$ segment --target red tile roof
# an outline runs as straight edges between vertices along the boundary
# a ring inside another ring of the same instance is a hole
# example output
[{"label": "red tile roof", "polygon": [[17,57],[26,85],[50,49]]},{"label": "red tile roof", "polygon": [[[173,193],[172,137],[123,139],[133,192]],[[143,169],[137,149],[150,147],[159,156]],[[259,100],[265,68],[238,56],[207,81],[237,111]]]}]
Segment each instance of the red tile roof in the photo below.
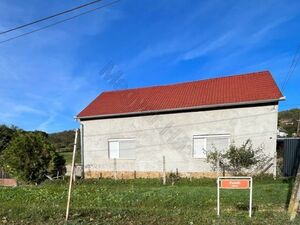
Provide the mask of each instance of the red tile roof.
[{"label": "red tile roof", "polygon": [[211,79],[161,86],[148,87],[142,88],[130,89],[117,91],[103,92],[84,109],[78,114],[77,118],[126,114],[150,112],[155,111],[164,111],[180,109],[201,108],[226,105],[232,105],[270,101],[277,101],[283,96],[269,71],[258,72]]}]

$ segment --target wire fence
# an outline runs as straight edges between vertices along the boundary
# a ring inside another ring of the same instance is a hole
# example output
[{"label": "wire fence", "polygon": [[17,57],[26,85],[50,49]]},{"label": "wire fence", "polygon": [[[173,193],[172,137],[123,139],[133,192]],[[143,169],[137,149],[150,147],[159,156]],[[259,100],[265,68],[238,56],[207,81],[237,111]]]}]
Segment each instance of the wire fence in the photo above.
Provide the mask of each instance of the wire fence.
[{"label": "wire fence", "polygon": [[0,179],[6,179],[11,178],[9,174],[5,172],[3,168],[0,168]]}]

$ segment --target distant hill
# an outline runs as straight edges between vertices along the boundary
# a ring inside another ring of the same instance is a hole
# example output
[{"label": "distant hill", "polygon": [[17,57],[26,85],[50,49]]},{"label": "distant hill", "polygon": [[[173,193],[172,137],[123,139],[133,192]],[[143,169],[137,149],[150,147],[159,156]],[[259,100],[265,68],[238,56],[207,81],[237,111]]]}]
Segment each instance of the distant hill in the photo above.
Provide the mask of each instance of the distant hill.
[{"label": "distant hill", "polygon": [[278,126],[286,131],[290,137],[296,134],[297,130],[298,121],[300,118],[300,109],[294,108],[296,109],[292,109],[284,111],[279,112],[278,117]]},{"label": "distant hill", "polygon": [[[73,130],[69,130],[65,131],[48,134],[48,138],[51,143],[55,148],[57,152],[65,158],[67,164],[71,164],[72,159],[73,143],[74,145],[75,131]],[[75,161],[75,163],[80,163],[80,157],[81,159],[80,152],[80,131],[78,134],[77,149]]]},{"label": "distant hill", "polygon": [[[55,133],[48,134],[49,141],[51,142],[57,151],[58,152],[69,152],[73,150],[73,147],[75,135],[75,131],[73,130],[66,130],[68,131],[64,131]],[[80,133],[78,136],[78,140],[77,149],[79,149],[80,145]]]}]

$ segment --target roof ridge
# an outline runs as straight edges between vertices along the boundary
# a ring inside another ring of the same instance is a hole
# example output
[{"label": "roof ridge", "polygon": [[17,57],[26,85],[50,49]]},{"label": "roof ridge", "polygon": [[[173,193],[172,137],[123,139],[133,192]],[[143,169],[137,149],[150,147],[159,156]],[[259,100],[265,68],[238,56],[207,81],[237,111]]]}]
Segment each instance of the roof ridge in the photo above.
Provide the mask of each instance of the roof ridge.
[{"label": "roof ridge", "polygon": [[143,89],[143,90],[147,89],[164,87],[175,86],[186,84],[201,82],[209,81],[214,80],[222,79],[226,78],[237,77],[247,76],[261,74],[267,74],[272,76],[269,70],[262,70],[264,71],[259,71],[253,72],[243,73],[231,75],[221,75],[221,77],[208,78],[206,79],[189,81],[179,82],[171,84],[153,85],[144,87],[140,87],[124,89],[107,91],[103,91],[102,93],[112,93],[123,92],[127,91],[138,90]]}]

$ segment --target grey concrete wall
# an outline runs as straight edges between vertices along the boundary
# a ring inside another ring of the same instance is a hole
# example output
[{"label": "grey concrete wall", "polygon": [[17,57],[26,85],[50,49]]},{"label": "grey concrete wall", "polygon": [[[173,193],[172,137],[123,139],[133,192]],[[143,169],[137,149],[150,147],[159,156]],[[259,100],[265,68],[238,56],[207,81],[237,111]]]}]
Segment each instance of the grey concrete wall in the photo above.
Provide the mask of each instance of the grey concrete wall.
[{"label": "grey concrete wall", "polygon": [[240,145],[249,138],[252,140],[254,147],[263,147],[265,153],[271,157],[274,157],[276,150],[276,140],[278,105],[270,105],[268,106],[263,106],[215,110],[169,114],[122,118],[82,121],[84,128],[83,138],[84,142],[84,159],[85,171],[114,171],[114,165],[113,160],[108,158],[108,139],[117,138],[135,138],[137,143],[136,154],[136,159],[127,160],[121,159],[117,160],[117,171],[162,171],[162,160],[164,155],[166,159],[166,170],[175,172],[176,168],[182,173],[197,172],[212,172],[211,165],[207,163],[205,159],[196,159],[192,157],[193,147],[193,135],[230,134],[230,142],[235,142],[236,145]]}]

